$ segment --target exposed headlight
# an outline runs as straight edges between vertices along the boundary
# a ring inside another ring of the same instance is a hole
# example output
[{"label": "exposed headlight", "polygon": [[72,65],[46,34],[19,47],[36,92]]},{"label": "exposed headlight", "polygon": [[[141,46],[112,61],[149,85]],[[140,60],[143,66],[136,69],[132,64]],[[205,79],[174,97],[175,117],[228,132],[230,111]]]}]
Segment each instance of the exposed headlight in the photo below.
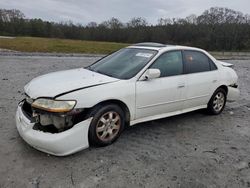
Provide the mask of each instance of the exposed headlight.
[{"label": "exposed headlight", "polygon": [[62,100],[56,100],[43,98],[39,98],[32,103],[32,107],[40,109],[51,112],[56,112],[61,113],[68,112],[72,110],[76,104],[76,101],[72,100],[68,101]]}]

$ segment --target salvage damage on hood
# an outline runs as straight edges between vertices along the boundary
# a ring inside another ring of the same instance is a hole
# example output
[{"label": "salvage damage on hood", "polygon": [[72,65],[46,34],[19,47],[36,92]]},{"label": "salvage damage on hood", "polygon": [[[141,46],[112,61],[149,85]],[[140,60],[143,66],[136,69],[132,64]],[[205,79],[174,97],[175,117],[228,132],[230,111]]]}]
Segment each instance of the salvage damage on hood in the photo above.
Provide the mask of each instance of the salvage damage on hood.
[{"label": "salvage damage on hood", "polygon": [[24,90],[27,95],[33,99],[39,98],[40,97],[44,97],[55,98],[59,95],[73,91],[86,88],[87,87],[91,87],[112,82],[118,81],[120,79],[118,79],[101,74],[82,68],[78,68],[80,69],[75,69],[63,71],[56,72],[43,75],[33,79],[24,87]]},{"label": "salvage damage on hood", "polygon": [[85,108],[74,108],[68,111],[63,112],[61,111],[55,111],[47,110],[43,108],[34,105],[34,101],[41,99],[61,102],[57,98],[63,95],[76,91],[114,82],[119,81],[119,79],[114,78],[88,70],[83,68],[78,68],[80,69],[75,69],[53,73],[50,73],[36,78],[32,80],[26,85],[24,89],[26,97],[21,103],[22,109],[28,119],[35,123],[33,130],[39,130],[44,132],[57,133],[62,132],[69,129],[78,123],[88,118],[89,116],[89,109]]}]

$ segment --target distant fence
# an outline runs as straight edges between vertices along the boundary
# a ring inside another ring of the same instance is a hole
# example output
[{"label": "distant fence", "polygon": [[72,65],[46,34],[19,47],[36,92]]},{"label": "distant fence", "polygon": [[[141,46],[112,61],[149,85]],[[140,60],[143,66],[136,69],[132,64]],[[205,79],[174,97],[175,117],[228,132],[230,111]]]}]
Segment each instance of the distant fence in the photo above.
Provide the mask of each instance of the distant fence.
[{"label": "distant fence", "polygon": [[250,52],[210,52],[212,55],[218,59],[250,59]]}]

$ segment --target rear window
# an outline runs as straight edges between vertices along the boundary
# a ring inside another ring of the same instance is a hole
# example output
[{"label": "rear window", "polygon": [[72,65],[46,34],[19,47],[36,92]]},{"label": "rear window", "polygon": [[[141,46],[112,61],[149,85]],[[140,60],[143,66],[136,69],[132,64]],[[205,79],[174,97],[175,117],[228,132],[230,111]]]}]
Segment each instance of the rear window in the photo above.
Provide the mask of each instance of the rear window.
[{"label": "rear window", "polygon": [[217,70],[217,68],[213,61],[209,59],[210,61],[209,60],[210,64],[210,69],[213,70]]},{"label": "rear window", "polygon": [[[186,74],[187,73],[194,73],[201,72],[210,71],[210,61],[211,61],[204,53],[196,51],[188,51],[188,50],[183,52],[185,67]],[[216,67],[213,67],[213,69],[215,68],[216,70]]]}]

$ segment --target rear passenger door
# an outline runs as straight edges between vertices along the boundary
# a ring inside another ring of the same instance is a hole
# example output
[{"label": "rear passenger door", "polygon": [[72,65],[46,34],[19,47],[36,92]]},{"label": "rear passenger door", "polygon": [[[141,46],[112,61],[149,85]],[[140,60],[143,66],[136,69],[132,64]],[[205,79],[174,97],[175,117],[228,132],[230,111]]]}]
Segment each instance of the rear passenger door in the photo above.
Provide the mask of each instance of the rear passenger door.
[{"label": "rear passenger door", "polygon": [[183,52],[184,70],[186,75],[187,73],[187,78],[186,99],[184,105],[184,109],[202,106],[207,104],[212,94],[215,90],[217,86],[218,78],[218,73],[216,65],[213,62],[206,54],[200,51],[190,50],[184,50]]}]

